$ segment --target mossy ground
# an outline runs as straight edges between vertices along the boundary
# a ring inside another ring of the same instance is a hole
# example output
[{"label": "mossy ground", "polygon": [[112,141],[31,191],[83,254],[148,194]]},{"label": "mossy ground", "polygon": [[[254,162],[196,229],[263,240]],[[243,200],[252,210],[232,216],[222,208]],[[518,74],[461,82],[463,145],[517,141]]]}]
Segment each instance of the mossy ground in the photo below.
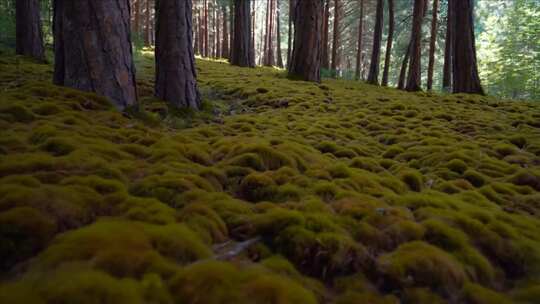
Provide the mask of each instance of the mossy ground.
[{"label": "mossy ground", "polygon": [[[497,302],[535,303],[540,293],[540,104],[496,100],[488,97],[410,93],[353,82],[328,80],[320,84],[287,80],[284,72],[268,68],[245,69],[214,61],[198,60],[199,85],[204,98],[203,113],[170,111],[164,103],[152,98],[153,72],[151,53],[138,58],[139,89],[144,112],[116,113],[103,97],[50,85],[52,68],[6,54],[0,56],[0,303],[220,303],[489,303]],[[218,262],[216,253],[223,245],[259,240],[240,253]]]}]

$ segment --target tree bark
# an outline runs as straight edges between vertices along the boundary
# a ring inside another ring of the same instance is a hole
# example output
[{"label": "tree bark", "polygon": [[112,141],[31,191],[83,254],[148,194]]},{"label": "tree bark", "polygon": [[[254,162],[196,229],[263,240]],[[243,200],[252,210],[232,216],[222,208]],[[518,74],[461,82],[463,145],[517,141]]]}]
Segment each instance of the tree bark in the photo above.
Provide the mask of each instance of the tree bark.
[{"label": "tree bark", "polygon": [[377,0],[376,17],[375,27],[374,31],[373,46],[370,67],[367,82],[371,84],[378,84],[379,82],[378,78],[379,74],[380,56],[382,35],[384,14],[384,0]]},{"label": "tree bark", "polygon": [[223,21],[223,37],[221,50],[222,52],[221,57],[224,58],[229,58],[229,32],[228,27],[227,10],[226,5],[222,5]]},{"label": "tree bark", "polygon": [[274,16],[275,4],[275,0],[270,0],[270,11],[268,12],[269,18],[269,25],[267,34],[268,36],[267,60],[266,65],[269,66],[275,66],[274,53],[273,35],[274,31]]},{"label": "tree bark", "polygon": [[331,68],[333,76],[336,77],[337,75],[337,70],[340,64],[339,60],[340,34],[340,8],[341,10],[340,4],[340,0],[334,0],[334,21],[333,36],[332,57]]},{"label": "tree bark", "polygon": [[453,38],[453,93],[468,93],[485,95],[481,85],[478,73],[475,42],[472,0],[450,0],[449,2],[453,7],[453,14],[454,20],[453,24],[455,36]]},{"label": "tree bark", "polygon": [[452,65],[453,67],[452,58],[452,49],[453,25],[452,27],[453,18],[452,13],[453,9],[449,2],[447,10],[447,25],[445,41],[445,50],[443,72],[443,90],[449,92],[450,92],[451,88],[452,76]]},{"label": "tree bark", "polygon": [[400,71],[398,83],[398,89],[404,90],[405,86],[405,80],[407,72],[407,68],[411,51],[411,44],[410,41],[405,52]]},{"label": "tree bark", "polygon": [[325,69],[330,69],[329,43],[329,34],[330,6],[330,1],[332,0],[325,0],[324,17],[323,25],[322,40],[322,67]]},{"label": "tree bark", "polygon": [[388,0],[388,4],[389,6],[388,10],[389,14],[389,26],[388,31],[387,44],[385,58],[385,62],[383,74],[382,85],[384,86],[388,86],[388,80],[389,72],[391,57],[393,40],[394,30],[394,1],[392,0]]},{"label": "tree bark", "polygon": [[233,50],[234,48],[231,64],[244,67],[255,67],[254,52],[251,41],[250,0],[235,0],[234,5],[235,14],[234,19],[234,29]]},{"label": "tree bark", "polygon": [[215,41],[215,58],[220,58],[221,56],[221,40],[220,42],[221,36],[220,29],[219,10],[216,2],[214,0],[213,6],[214,22],[215,36],[216,34]]},{"label": "tree bark", "polygon": [[156,62],[156,70],[155,93],[156,97],[166,101],[173,106],[177,108],[182,108],[187,107],[195,109],[200,109],[200,97],[197,86],[195,65],[192,44],[192,0],[160,0],[157,9],[156,44],[155,58]]},{"label": "tree bark", "polygon": [[435,59],[435,54],[437,34],[438,7],[439,3],[438,0],[433,0],[431,31],[430,44],[429,57],[428,72],[427,87],[428,91],[432,91]]},{"label": "tree bark", "polygon": [[145,30],[145,39],[144,39],[146,47],[151,45],[151,10],[150,1],[152,0],[146,0],[146,4],[145,21],[146,25]]},{"label": "tree bark", "polygon": [[96,93],[109,98],[116,107],[121,110],[137,104],[135,73],[130,35],[129,0],[80,0],[76,2],[69,0],[54,0],[55,69],[54,74],[54,84]]},{"label": "tree bark", "polygon": [[360,80],[362,73],[362,62],[363,58],[362,54],[363,46],[363,35],[364,13],[364,0],[359,0],[360,2],[360,13],[358,27],[358,35],[356,61],[355,78],[356,80]]},{"label": "tree bark", "polygon": [[279,0],[276,0],[277,4],[275,5],[277,6],[276,13],[276,23],[277,39],[276,37],[277,43],[276,41],[277,47],[276,51],[277,59],[277,66],[281,68],[283,68],[284,67],[282,53],[281,46],[281,42],[280,15],[280,11]]},{"label": "tree bark", "polygon": [[288,21],[289,25],[288,32],[288,38],[287,59],[287,64],[288,68],[290,66],[292,49],[293,31],[293,9],[295,5],[295,0],[289,0],[289,16]]},{"label": "tree bark", "polygon": [[263,61],[263,65],[267,66],[268,64],[268,52],[269,46],[268,48],[269,41],[269,37],[270,17],[270,1],[272,0],[266,0],[266,10],[265,25],[265,29],[264,42],[262,58]]},{"label": "tree bark", "polygon": [[425,2],[423,2],[427,0],[415,0],[414,4],[413,17],[413,25],[411,33],[411,46],[409,67],[407,80],[407,84],[405,88],[408,91],[421,91],[421,53],[422,25],[424,14]]},{"label": "tree bark", "polygon": [[312,0],[310,1],[296,1],[294,9],[294,22],[295,34],[294,45],[291,57],[291,62],[289,72],[289,77],[298,78],[308,81],[320,82],[321,46],[321,34],[323,23],[323,0]]},{"label": "tree bark", "polygon": [[43,34],[40,13],[40,7],[39,0],[16,0],[16,54],[32,57],[40,61],[45,61],[45,53],[43,41]]}]

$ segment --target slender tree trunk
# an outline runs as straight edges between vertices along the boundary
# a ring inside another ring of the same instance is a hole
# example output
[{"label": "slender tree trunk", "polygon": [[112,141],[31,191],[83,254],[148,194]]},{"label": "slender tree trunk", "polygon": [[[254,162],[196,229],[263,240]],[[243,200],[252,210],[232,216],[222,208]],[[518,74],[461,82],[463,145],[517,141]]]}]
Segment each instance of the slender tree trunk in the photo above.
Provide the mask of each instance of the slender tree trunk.
[{"label": "slender tree trunk", "polygon": [[204,56],[204,47],[205,49],[204,42],[204,7],[203,7],[199,9],[199,49],[200,47],[199,54],[202,56]]},{"label": "slender tree trunk", "polygon": [[281,40],[280,15],[280,9],[279,0],[276,0],[277,4],[275,5],[277,6],[276,13],[276,18],[277,44],[277,48],[276,52],[277,58],[277,66],[281,68],[283,68],[284,67],[282,54],[281,45]]},{"label": "slender tree trunk", "polygon": [[228,25],[227,10],[226,5],[223,5],[222,8],[223,28],[223,37],[221,50],[222,52],[221,57],[224,58],[229,58],[229,34]]},{"label": "slender tree trunk", "polygon": [[323,25],[323,0],[313,0],[309,1],[299,1],[295,2],[293,22],[294,21],[295,34],[294,45],[291,57],[291,62],[289,72],[289,76],[294,78],[298,77],[307,81],[311,81],[320,82],[321,46],[321,33]]},{"label": "slender tree trunk", "polygon": [[39,0],[16,0],[16,53],[20,55],[29,56],[41,61],[45,61],[45,54],[43,42],[43,34],[41,21]]},{"label": "slender tree trunk", "polygon": [[327,70],[330,69],[329,43],[329,31],[330,9],[330,1],[332,0],[325,0],[324,17],[323,25],[322,40],[322,67]]},{"label": "slender tree trunk", "polygon": [[274,54],[273,35],[274,31],[274,8],[275,0],[269,0],[269,11],[267,12],[268,20],[269,24],[268,25],[267,31],[268,43],[266,51],[267,57],[267,59],[265,65],[269,66],[273,66],[275,65]]},{"label": "slender tree trunk", "polygon": [[428,91],[432,91],[435,59],[435,52],[437,35],[438,7],[439,3],[438,0],[433,0],[431,31],[430,44],[429,57],[428,72],[427,87]]},{"label": "slender tree trunk", "polygon": [[251,47],[254,51],[254,61],[256,61],[255,51],[256,41],[256,9],[254,4],[251,8],[251,27],[252,25],[251,33],[251,37],[250,44],[251,42]]},{"label": "slender tree trunk", "polygon": [[471,0],[450,0],[449,3],[453,5],[454,29],[453,50],[454,54],[453,59],[453,79],[454,84],[453,93],[468,93],[484,95],[478,72],[477,63],[475,41],[474,28],[473,5]]},{"label": "slender tree trunk", "polygon": [[340,17],[341,19],[340,12],[341,8],[340,4],[340,0],[334,0],[334,22],[333,35],[332,58],[331,69],[334,77],[337,77],[337,71],[339,67],[340,63],[339,57],[340,37]]},{"label": "slender tree trunk", "polygon": [[151,10],[150,1],[152,0],[146,0],[145,22],[145,39],[144,39],[146,47],[151,45]]},{"label": "slender tree trunk", "polygon": [[407,68],[411,51],[411,44],[410,41],[405,52],[400,71],[398,83],[398,89],[404,90],[405,86],[405,80],[407,72]]},{"label": "slender tree trunk", "polygon": [[443,72],[443,91],[450,92],[451,88],[452,76],[452,65],[453,67],[452,58],[452,46],[453,28],[452,24],[453,20],[452,11],[453,9],[449,2],[447,10],[447,25],[445,41],[445,50]]},{"label": "slender tree trunk", "polygon": [[360,80],[362,73],[362,63],[363,55],[362,57],[363,43],[363,35],[364,13],[364,0],[358,0],[360,1],[359,6],[360,4],[360,13],[358,25],[358,35],[356,61],[355,78],[356,80]]},{"label": "slender tree trunk", "polygon": [[81,0],[77,1],[65,0],[54,0],[54,7],[55,69],[54,74],[54,84],[96,93],[108,97],[118,109],[122,110],[129,106],[135,106],[137,102],[135,74],[135,68],[133,63],[132,46],[130,37],[129,0]]},{"label": "slender tree trunk", "polygon": [[141,1],[143,0],[136,0],[133,7],[134,23],[133,33],[138,36],[139,34],[140,36],[141,24]]},{"label": "slender tree trunk", "polygon": [[233,48],[234,50],[231,62],[234,65],[245,67],[255,67],[254,55],[254,51],[252,47],[251,39],[250,0],[235,0],[235,13],[234,20],[235,24],[234,29],[234,38],[233,40],[234,44]]},{"label": "slender tree trunk", "polygon": [[289,68],[291,60],[292,47],[293,33],[293,9],[295,5],[295,0],[289,0],[289,16],[288,21],[289,25],[288,32],[288,36],[287,57],[287,64],[288,68]]},{"label": "slender tree trunk", "polygon": [[204,0],[203,5],[203,10],[204,14],[203,18],[204,26],[204,31],[203,35],[204,41],[204,57],[209,57],[209,34],[208,15],[208,5],[207,0]]},{"label": "slender tree trunk", "polygon": [[378,81],[379,74],[380,56],[381,48],[382,34],[384,18],[384,0],[377,0],[376,17],[375,27],[374,32],[373,45],[372,54],[369,72],[367,82],[371,84],[379,84],[379,79]]},{"label": "slender tree trunk", "polygon": [[424,14],[425,2],[423,2],[427,0],[415,0],[414,4],[413,17],[413,24],[411,36],[411,50],[408,75],[407,80],[407,84],[405,88],[408,91],[421,91],[421,53],[422,25]]},{"label": "slender tree trunk", "polygon": [[269,32],[270,20],[270,1],[272,0],[267,0],[266,4],[266,8],[265,29],[265,34],[264,39],[265,37],[264,44],[262,58],[263,61],[263,65],[267,66],[268,64],[268,51],[269,47],[268,47],[270,36]]},{"label": "slender tree trunk", "polygon": [[385,58],[385,62],[383,74],[382,85],[384,86],[388,86],[388,80],[389,72],[391,57],[393,40],[394,30],[394,1],[392,0],[388,0],[388,4],[389,6],[388,10],[389,14],[389,24],[387,42],[386,53]]}]

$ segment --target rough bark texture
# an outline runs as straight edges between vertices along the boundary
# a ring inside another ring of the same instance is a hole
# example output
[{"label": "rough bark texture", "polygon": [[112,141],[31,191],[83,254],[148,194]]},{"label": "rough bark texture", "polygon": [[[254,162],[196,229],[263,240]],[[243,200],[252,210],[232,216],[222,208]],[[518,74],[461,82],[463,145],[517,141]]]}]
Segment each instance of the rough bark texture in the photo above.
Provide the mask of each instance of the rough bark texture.
[{"label": "rough bark texture", "polygon": [[393,40],[394,30],[394,0],[388,0],[389,24],[387,42],[385,58],[385,62],[382,81],[382,86],[387,86],[388,84],[389,71],[391,58]]},{"label": "rough bark texture", "polygon": [[145,39],[144,39],[146,47],[151,45],[151,9],[150,0],[146,0],[145,22]]},{"label": "rough bark texture", "polygon": [[268,16],[269,20],[269,26],[267,29],[268,43],[268,47],[266,51],[267,55],[267,59],[266,64],[268,66],[275,66],[274,51],[273,37],[274,29],[274,14],[275,2],[274,0],[270,0]]},{"label": "rough bark texture", "polygon": [[451,5],[448,5],[447,14],[447,27],[445,41],[445,50],[443,72],[443,90],[448,92],[451,90],[451,86],[452,76],[451,72],[453,64],[452,63],[452,43],[453,31],[452,20],[453,22],[452,11],[453,9]]},{"label": "rough bark texture", "polygon": [[293,9],[295,5],[295,0],[289,0],[289,17],[288,21],[289,25],[288,32],[288,36],[287,57],[287,64],[288,68],[290,66],[292,49],[293,26]]},{"label": "rough bark texture", "polygon": [[484,94],[478,74],[475,41],[472,0],[450,0],[450,3],[453,7],[453,14],[454,20],[453,25],[455,34],[453,38],[453,93],[463,93]]},{"label": "rough bark texture", "polygon": [[398,89],[404,90],[405,86],[405,78],[407,73],[407,67],[409,60],[411,49],[411,43],[409,42],[403,59],[400,71],[398,83]]},{"label": "rough bark texture", "polygon": [[203,35],[204,43],[204,57],[209,57],[209,38],[208,19],[208,5],[207,0],[204,0],[203,7],[204,17],[203,15],[204,31]]},{"label": "rough bark texture", "polygon": [[341,19],[340,13],[341,7],[340,0],[334,0],[334,26],[333,31],[332,52],[332,56],[331,69],[334,76],[337,76],[337,70],[340,65],[339,51],[340,45],[340,17]]},{"label": "rough bark texture", "polygon": [[245,67],[255,67],[254,52],[252,46],[251,39],[250,0],[235,0],[234,5],[235,14],[234,19],[234,30],[233,49],[234,49],[231,62],[234,65]]},{"label": "rough bark texture", "polygon": [[54,0],[54,7],[55,67],[54,76],[55,84],[92,92],[108,97],[119,110],[137,104],[136,86],[130,34],[130,13],[128,0],[80,0],[75,2],[70,0]]},{"label": "rough bark texture", "polygon": [[384,0],[377,0],[376,16],[376,20],[374,32],[373,45],[372,54],[369,72],[367,82],[371,84],[378,84],[379,71],[380,57],[381,45],[384,16]]},{"label": "rough bark texture", "polygon": [[409,67],[407,80],[407,84],[405,88],[408,91],[421,91],[421,54],[422,24],[424,15],[425,1],[427,0],[415,0],[414,4],[413,17],[413,25],[411,34],[410,57]]},{"label": "rough bark texture", "polygon": [[324,17],[323,23],[322,42],[322,66],[325,70],[330,68],[329,43],[329,27],[330,11],[329,6],[330,8],[330,1],[332,0],[325,0]]},{"label": "rough bark texture", "polygon": [[323,23],[323,0],[313,0],[309,1],[297,1],[294,8],[294,19],[295,36],[289,72],[289,76],[295,78],[300,78],[307,81],[311,81],[320,82],[321,46],[321,35]]},{"label": "rough bark texture", "polygon": [[432,90],[433,82],[433,78],[435,59],[435,53],[437,34],[437,28],[438,10],[439,0],[433,0],[432,17],[431,28],[430,47],[429,54],[428,75],[427,84],[427,88],[430,92]]},{"label": "rough bark texture", "polygon": [[39,0],[16,0],[16,53],[20,55],[29,56],[41,61],[45,61],[45,55],[43,41],[42,25],[40,15],[40,9]]},{"label": "rough bark texture", "polygon": [[277,66],[281,68],[283,68],[283,60],[281,46],[281,35],[280,30],[281,32],[280,25],[280,7],[279,5],[280,1],[276,0],[277,4],[276,16],[276,20],[277,42],[276,57],[277,55]]},{"label": "rough bark texture", "polygon": [[157,9],[156,40],[155,58],[156,62],[155,96],[178,108],[189,107],[195,109],[200,109],[200,96],[197,87],[193,48],[192,45],[192,0],[160,0]]},{"label": "rough bark texture", "polygon": [[363,58],[362,54],[363,46],[363,35],[364,13],[364,0],[358,0],[360,1],[359,6],[360,4],[360,13],[358,27],[358,40],[356,60],[355,78],[356,80],[360,80],[362,73],[362,62]]}]

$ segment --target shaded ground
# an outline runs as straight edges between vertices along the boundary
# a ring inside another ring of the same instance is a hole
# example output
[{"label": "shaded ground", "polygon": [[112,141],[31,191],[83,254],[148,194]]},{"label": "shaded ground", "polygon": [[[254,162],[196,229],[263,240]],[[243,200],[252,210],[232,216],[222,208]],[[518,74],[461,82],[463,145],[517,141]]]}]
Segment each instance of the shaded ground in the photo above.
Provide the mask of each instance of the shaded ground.
[{"label": "shaded ground", "polygon": [[324,81],[322,85],[287,80],[281,71],[266,68],[243,69],[216,62],[198,60],[199,80],[205,101],[203,113],[173,113],[152,97],[152,60],[143,56],[138,60],[139,88],[146,111],[141,114],[117,114],[102,97],[50,85],[51,67],[3,55],[0,59],[0,264],[2,272],[0,303],[399,303],[535,303],[540,297],[540,104],[504,101],[469,95],[443,96],[420,93],[414,94],[347,81]]}]

